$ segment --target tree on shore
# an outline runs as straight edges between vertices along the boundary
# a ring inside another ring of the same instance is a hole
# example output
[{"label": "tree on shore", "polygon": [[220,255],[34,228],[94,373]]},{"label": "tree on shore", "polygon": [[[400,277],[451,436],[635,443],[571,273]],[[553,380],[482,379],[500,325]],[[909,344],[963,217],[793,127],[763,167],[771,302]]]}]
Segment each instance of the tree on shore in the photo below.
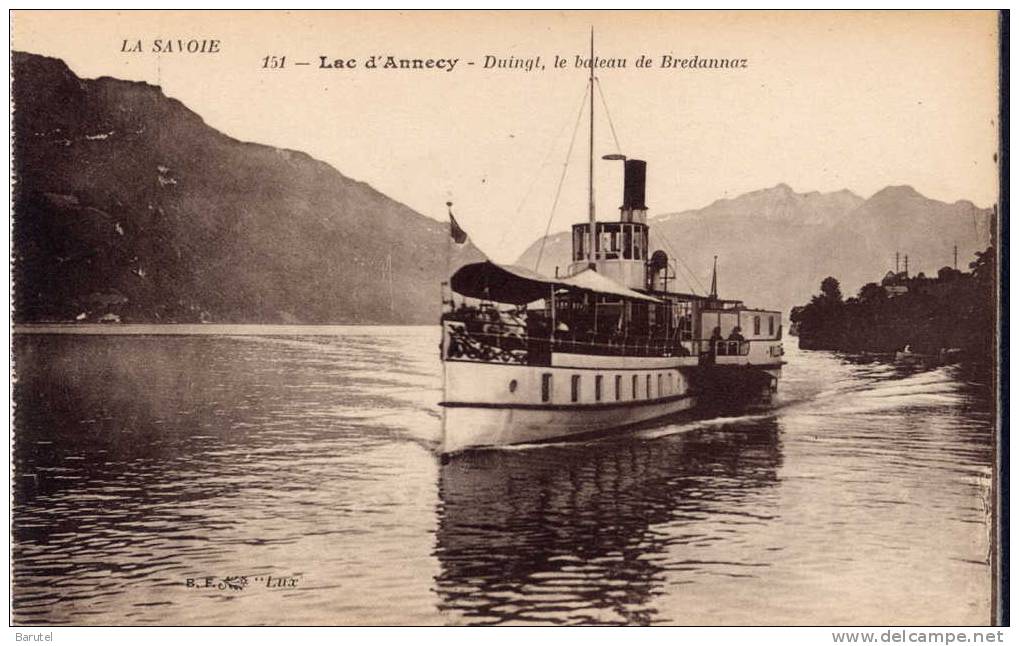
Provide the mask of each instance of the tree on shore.
[{"label": "tree on shore", "polygon": [[822,296],[831,304],[840,304],[843,299],[839,281],[833,277],[829,276],[822,281],[820,288]]},{"label": "tree on shore", "polygon": [[858,300],[863,303],[874,303],[882,301],[888,296],[884,288],[876,283],[872,282],[864,285],[859,291],[858,296]]},{"label": "tree on shore", "polygon": [[997,259],[995,248],[976,253],[976,259],[969,264],[970,274],[943,266],[936,278],[917,276],[896,283],[905,289],[891,293],[878,283],[868,283],[860,288],[856,297],[843,300],[840,285],[834,277],[825,277],[820,286],[820,292],[806,305],[793,308],[790,319],[797,326],[800,348],[855,352],[862,351],[890,353],[909,345],[919,352],[936,353],[941,349],[960,348],[973,361],[988,363],[994,354],[997,313]]},{"label": "tree on shore", "polygon": [[[838,333],[839,323],[844,303],[839,282],[836,278],[829,276],[820,283],[820,294],[813,296],[810,303],[805,306],[794,308],[789,319],[797,325],[801,347],[808,349],[835,349]],[[806,338],[808,344],[803,344]]]}]

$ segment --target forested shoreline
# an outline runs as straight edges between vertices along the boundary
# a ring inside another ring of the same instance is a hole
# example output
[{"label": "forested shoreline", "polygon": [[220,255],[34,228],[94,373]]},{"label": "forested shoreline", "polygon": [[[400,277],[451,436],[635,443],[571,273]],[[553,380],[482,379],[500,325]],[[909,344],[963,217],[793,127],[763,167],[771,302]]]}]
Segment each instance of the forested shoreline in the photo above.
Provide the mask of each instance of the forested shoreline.
[{"label": "forested shoreline", "polygon": [[844,298],[838,280],[829,276],[822,281],[819,292],[808,304],[793,308],[790,317],[798,335],[800,349],[890,353],[909,347],[912,352],[934,354],[946,349],[959,349],[964,361],[991,364],[995,353],[997,294],[997,259],[994,247],[989,247],[969,263],[969,273],[943,266],[936,277],[889,272],[880,284],[873,282],[862,286],[854,297]]}]

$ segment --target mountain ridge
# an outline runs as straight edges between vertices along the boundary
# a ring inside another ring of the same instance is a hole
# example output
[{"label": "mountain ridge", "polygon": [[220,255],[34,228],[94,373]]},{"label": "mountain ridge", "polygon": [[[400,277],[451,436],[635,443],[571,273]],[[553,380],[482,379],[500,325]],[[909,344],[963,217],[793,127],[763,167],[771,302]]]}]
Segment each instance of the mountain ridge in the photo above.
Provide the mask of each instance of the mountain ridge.
[{"label": "mountain ridge", "polygon": [[[94,320],[108,314],[139,322],[433,323],[440,309],[439,286],[456,266],[484,258],[471,244],[451,245],[447,224],[427,217],[304,152],[236,139],[209,126],[202,117],[155,85],[109,77],[81,79],[60,59],[13,51],[14,201],[15,321]],[[866,199],[848,190],[799,192],[784,182],[703,206],[651,217],[652,245],[679,252],[677,287],[700,292],[709,281],[712,256],[719,255],[720,293],[761,306],[787,308],[808,299],[824,276],[833,275],[849,288],[876,280],[890,267],[896,250],[912,256],[911,269],[932,272],[950,263],[952,244],[958,244],[961,264],[987,246],[991,212],[963,199],[950,204],[928,199],[908,185],[887,186]],[[550,275],[569,262],[570,235],[564,232],[548,237],[539,270]],[[519,264],[533,267],[541,238],[520,256]]]},{"label": "mountain ridge", "polygon": [[14,115],[14,315],[16,321],[95,320],[107,314],[134,322],[355,323],[432,323],[440,310],[439,286],[451,267],[483,257],[472,244],[451,245],[448,225],[427,217],[304,152],[238,140],[209,126],[197,113],[153,84],[107,77],[79,79],[62,60],[16,51],[12,54]]},{"label": "mountain ridge", "polygon": [[[786,182],[773,186],[718,200],[700,208],[664,213],[649,218],[652,247],[664,246],[670,257],[682,252],[682,263],[676,263],[678,288],[702,293],[709,282],[713,256],[719,255],[720,292],[723,297],[744,299],[752,305],[787,309],[810,298],[823,278],[833,275],[849,289],[879,279],[889,269],[893,269],[896,251],[913,256],[911,270],[933,273],[952,262],[952,246],[957,243],[962,266],[990,244],[991,209],[980,209],[966,199],[949,204],[927,198],[908,185],[895,185],[883,188],[866,199],[846,189],[822,193],[817,191],[795,192]],[[549,235],[538,271],[551,274],[567,265],[572,242],[568,231]],[[534,269],[540,237],[517,259],[519,264]]]}]

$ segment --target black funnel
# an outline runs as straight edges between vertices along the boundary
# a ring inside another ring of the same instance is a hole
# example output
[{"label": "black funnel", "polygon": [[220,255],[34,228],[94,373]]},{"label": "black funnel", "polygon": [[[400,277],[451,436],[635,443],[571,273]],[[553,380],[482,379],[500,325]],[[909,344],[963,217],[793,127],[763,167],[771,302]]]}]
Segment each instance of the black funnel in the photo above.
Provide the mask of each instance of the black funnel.
[{"label": "black funnel", "polygon": [[627,159],[624,163],[624,195],[622,209],[627,210],[646,210],[646,161],[634,159]]}]

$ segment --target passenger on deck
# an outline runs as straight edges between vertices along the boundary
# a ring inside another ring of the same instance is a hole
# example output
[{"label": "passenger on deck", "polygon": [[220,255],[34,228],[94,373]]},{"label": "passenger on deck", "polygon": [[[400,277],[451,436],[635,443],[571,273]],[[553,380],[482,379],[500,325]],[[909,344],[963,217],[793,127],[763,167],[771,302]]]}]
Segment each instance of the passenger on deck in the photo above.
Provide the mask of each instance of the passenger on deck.
[{"label": "passenger on deck", "polygon": [[505,322],[518,328],[524,328],[527,317],[526,306],[521,306],[505,312]]},{"label": "passenger on deck", "polygon": [[543,312],[535,311],[530,311],[525,319],[526,333],[528,337],[537,338],[547,337],[549,333],[549,321]]},{"label": "passenger on deck", "polygon": [[737,326],[733,328],[725,343],[719,343],[719,355],[735,356],[741,354],[741,346],[744,338],[741,332],[741,328]]},{"label": "passenger on deck", "polygon": [[478,312],[477,308],[470,306],[462,301],[451,313],[448,317],[451,320],[466,322],[476,319]]}]

